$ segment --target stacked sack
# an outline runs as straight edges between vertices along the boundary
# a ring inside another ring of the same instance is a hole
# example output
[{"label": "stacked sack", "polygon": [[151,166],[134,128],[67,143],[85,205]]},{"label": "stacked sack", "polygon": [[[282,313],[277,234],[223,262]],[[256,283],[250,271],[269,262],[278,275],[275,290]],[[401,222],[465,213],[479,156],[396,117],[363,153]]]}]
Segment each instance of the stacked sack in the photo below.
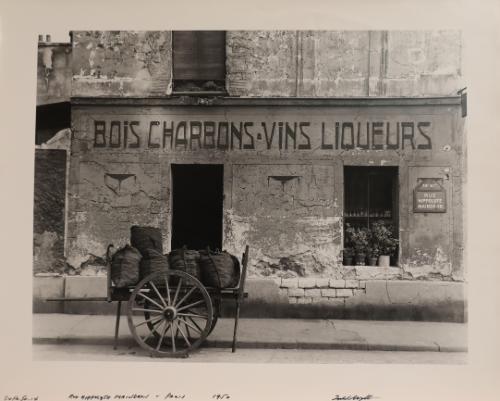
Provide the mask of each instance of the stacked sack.
[{"label": "stacked sack", "polygon": [[234,256],[225,251],[221,252],[214,252],[209,249],[197,251],[188,249],[185,245],[183,248],[177,249],[170,252],[169,257],[170,269],[183,271],[200,280],[203,285],[209,287],[222,288],[232,288],[238,285],[240,277],[240,267],[238,259]]},{"label": "stacked sack", "polygon": [[[111,279],[117,289],[136,285],[139,280],[139,267],[142,256],[140,252],[135,248],[134,248],[129,245],[126,246],[118,250],[113,256],[111,260]],[[107,248],[109,252],[111,246]]]},{"label": "stacked sack", "polygon": [[[170,269],[182,271],[198,279],[207,287],[224,288],[232,288],[238,285],[240,277],[240,266],[237,258],[225,251],[221,252],[215,252],[208,249],[200,251],[188,249],[185,247],[171,251],[169,255],[163,255],[162,240],[162,233],[157,227],[133,226],[131,230],[131,246],[127,245],[116,252],[111,259],[111,278],[114,284],[118,288],[133,286],[140,280],[153,273],[164,272]],[[160,276],[154,283],[162,285],[164,279]]]},{"label": "stacked sack", "polygon": [[[133,226],[131,229],[131,246],[127,244],[116,252],[114,254],[110,260],[111,270],[111,279],[115,287],[120,288],[134,286],[142,279],[148,275],[155,272],[168,270],[169,266],[168,257],[162,254],[162,239],[160,230],[153,227],[147,227]],[[110,245],[108,248],[108,260],[109,257]]]},{"label": "stacked sack", "polygon": [[234,256],[225,251],[219,252],[213,252],[208,249],[200,252],[200,259],[201,281],[205,286],[219,288],[232,288],[238,285],[240,277],[240,267],[238,259]]},{"label": "stacked sack", "polygon": [[[137,248],[142,255],[139,268],[141,279],[152,273],[163,272],[169,269],[169,261],[167,256],[163,255],[162,240],[161,232],[158,228],[152,227],[133,226],[131,229],[131,243],[133,247]],[[161,278],[155,281],[161,282]]]},{"label": "stacked sack", "polygon": [[201,280],[200,259],[200,253],[195,250],[189,250],[185,245],[183,248],[177,249],[170,252],[169,257],[170,268],[174,270],[178,270],[183,271],[200,280]]}]

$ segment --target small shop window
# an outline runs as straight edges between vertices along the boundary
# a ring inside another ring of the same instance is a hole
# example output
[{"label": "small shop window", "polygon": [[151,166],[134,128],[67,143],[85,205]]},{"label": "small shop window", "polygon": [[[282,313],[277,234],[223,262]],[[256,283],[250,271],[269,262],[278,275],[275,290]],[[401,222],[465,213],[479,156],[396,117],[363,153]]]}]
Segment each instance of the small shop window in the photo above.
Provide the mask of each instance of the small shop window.
[{"label": "small shop window", "polygon": [[[364,231],[366,235],[365,263],[358,260],[357,264],[368,264],[371,254],[378,254],[374,242],[373,235],[378,226],[382,225],[388,228],[397,242],[398,238],[398,214],[398,167],[370,167],[346,166],[344,170],[344,264],[356,263],[355,254],[362,246],[352,243],[352,232]],[[397,265],[397,247],[390,255],[390,265]],[[346,257],[352,255],[352,262]]]},{"label": "small shop window", "polygon": [[173,51],[173,89],[174,93],[212,92],[219,93],[225,93],[225,80],[226,70],[225,65],[226,53],[225,49],[226,39],[225,31],[173,31],[172,35]]}]

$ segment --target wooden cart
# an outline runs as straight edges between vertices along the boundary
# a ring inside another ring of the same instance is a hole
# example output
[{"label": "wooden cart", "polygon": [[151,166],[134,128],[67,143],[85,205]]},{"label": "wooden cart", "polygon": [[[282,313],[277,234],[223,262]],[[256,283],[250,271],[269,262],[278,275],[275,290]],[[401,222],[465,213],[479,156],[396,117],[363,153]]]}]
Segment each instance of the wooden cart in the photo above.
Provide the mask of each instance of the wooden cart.
[{"label": "wooden cart", "polygon": [[111,244],[108,248],[107,279],[107,296],[102,298],[53,298],[49,301],[79,301],[84,300],[93,301],[100,300],[110,302],[117,302],[117,308],[114,339],[114,348],[117,348],[122,302],[127,302],[127,317],[129,329],[136,342],[153,357],[186,357],[200,346],[213,330],[220,315],[222,301],[227,298],[235,303],[234,326],[232,346],[232,352],[236,351],[238,322],[241,304],[246,295],[245,285],[249,251],[249,246],[245,247],[240,266],[241,270],[239,283],[236,287],[223,289],[204,286],[198,279],[187,273],[177,270],[168,270],[151,274],[142,279],[136,286],[116,289],[111,280],[109,254]]}]

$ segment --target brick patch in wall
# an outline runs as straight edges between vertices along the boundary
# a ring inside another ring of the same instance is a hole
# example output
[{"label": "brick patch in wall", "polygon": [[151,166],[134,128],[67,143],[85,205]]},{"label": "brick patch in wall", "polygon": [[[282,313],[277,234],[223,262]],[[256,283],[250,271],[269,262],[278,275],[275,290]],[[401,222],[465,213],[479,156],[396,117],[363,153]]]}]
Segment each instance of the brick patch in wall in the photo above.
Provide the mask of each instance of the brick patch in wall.
[{"label": "brick patch in wall", "polygon": [[336,297],[336,289],[330,288],[320,289],[322,297]]},{"label": "brick patch in wall", "polygon": [[307,289],[316,287],[316,279],[314,278],[299,278],[298,281],[298,287]]},{"label": "brick patch in wall", "polygon": [[317,278],[316,281],[316,287],[319,288],[324,288],[329,287],[330,278]]},{"label": "brick patch in wall", "polygon": [[319,289],[315,289],[316,288],[312,289],[305,289],[305,296],[317,297],[321,297],[321,290]]},{"label": "brick patch in wall", "polygon": [[330,302],[328,297],[312,297],[312,303],[319,304],[326,304]]},{"label": "brick patch in wall", "polygon": [[300,304],[308,304],[312,303],[312,297],[300,297],[298,298],[297,299],[297,303]]},{"label": "brick patch in wall", "polygon": [[358,288],[359,286],[359,281],[357,280],[346,280],[345,283],[345,288]]},{"label": "brick patch in wall", "polygon": [[353,290],[351,289],[336,289],[336,296],[339,297],[349,297],[353,295]]},{"label": "brick patch in wall", "polygon": [[298,288],[298,280],[296,279],[282,279],[281,286],[281,287],[286,288]]},{"label": "brick patch in wall", "polygon": [[349,280],[322,278],[292,278],[288,279],[279,279],[274,281],[279,285],[279,294],[283,296],[287,296],[290,303],[306,304],[313,303],[330,303],[335,302],[340,303],[344,302],[344,299],[355,295],[361,294],[366,292],[366,282],[357,280]]},{"label": "brick patch in wall", "polygon": [[305,295],[304,289],[296,288],[289,288],[288,291],[288,296],[300,297],[304,297]]},{"label": "brick patch in wall", "polygon": [[345,288],[345,280],[340,280],[330,279],[329,283],[329,287],[334,288]]}]

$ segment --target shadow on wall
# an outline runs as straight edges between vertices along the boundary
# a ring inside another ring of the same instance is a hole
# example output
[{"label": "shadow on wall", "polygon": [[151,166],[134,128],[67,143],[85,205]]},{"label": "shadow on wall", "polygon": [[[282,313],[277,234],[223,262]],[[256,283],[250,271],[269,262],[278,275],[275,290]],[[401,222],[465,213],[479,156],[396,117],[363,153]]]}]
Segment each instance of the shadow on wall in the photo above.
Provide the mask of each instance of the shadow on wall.
[{"label": "shadow on wall", "polygon": [[51,272],[62,273],[66,265],[64,257],[65,211],[67,160],[67,153],[70,145],[71,133],[69,129],[71,122],[70,102],[57,103],[38,106],[36,112],[36,134],[35,143],[37,147],[35,151],[34,194],[34,214],[33,243],[34,247],[33,264],[34,274]]}]

